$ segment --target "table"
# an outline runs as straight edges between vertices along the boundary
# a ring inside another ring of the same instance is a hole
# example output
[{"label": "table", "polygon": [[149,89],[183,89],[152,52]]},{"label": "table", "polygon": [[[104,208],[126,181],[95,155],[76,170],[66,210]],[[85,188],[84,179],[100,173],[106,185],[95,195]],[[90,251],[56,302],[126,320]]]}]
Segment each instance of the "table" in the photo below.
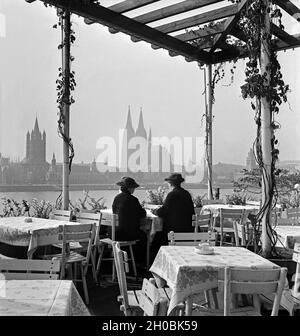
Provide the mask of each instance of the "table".
[{"label": "table", "polygon": [[172,290],[168,312],[169,315],[178,303],[185,301],[191,304],[188,299],[191,295],[200,293],[205,290],[213,286],[217,287],[218,270],[227,266],[233,267],[254,268],[278,268],[279,266],[264,258],[242,247],[214,247],[215,255],[201,255],[195,252],[194,246],[162,246],[159,251],[150,269],[159,287],[162,287],[167,284]]},{"label": "table", "polygon": [[34,252],[38,246],[42,246],[60,243],[58,239],[58,227],[61,225],[72,224],[76,224],[76,222],[63,221],[51,219],[36,218],[32,218],[32,223],[25,222],[25,217],[6,217],[4,218],[0,218],[0,241],[11,245],[24,246],[28,246],[28,253],[27,251],[28,258],[32,258]]},{"label": "table", "polygon": [[[146,265],[147,269],[149,268],[150,252],[150,245],[153,239],[156,232],[162,231],[163,227],[163,223],[162,218],[159,217],[155,215],[148,209],[146,209],[146,214],[147,212],[146,218],[142,218],[140,222],[141,223],[140,228],[140,229],[146,233],[147,237],[146,261]],[[112,209],[104,209],[106,210],[101,210],[102,213],[111,214],[113,213]]]},{"label": "table", "polygon": [[212,213],[213,217],[218,217],[221,208],[222,209],[228,209],[245,210],[246,214],[244,215],[248,216],[249,213],[255,213],[259,210],[260,206],[258,205],[239,205],[219,204],[207,204],[209,205],[205,205],[202,207],[201,214]]},{"label": "table", "polygon": [[72,281],[68,280],[0,280],[0,316],[89,316],[90,314],[79,294]]},{"label": "table", "polygon": [[277,225],[274,229],[277,234],[278,238],[277,246],[284,247],[292,249],[294,249],[294,246],[295,242],[300,242],[300,226],[283,226]]}]

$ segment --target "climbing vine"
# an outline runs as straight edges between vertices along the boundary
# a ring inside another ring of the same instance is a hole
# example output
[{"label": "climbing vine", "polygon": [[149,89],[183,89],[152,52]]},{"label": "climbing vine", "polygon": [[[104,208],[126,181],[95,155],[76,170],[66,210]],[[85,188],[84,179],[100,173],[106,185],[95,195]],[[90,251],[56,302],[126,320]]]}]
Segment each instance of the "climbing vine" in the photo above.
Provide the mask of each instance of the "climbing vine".
[{"label": "climbing vine", "polygon": [[[71,93],[71,92],[75,90],[76,84],[75,75],[75,71],[70,71],[71,63],[76,59],[69,53],[65,56],[69,58],[70,67],[63,68],[59,66],[58,73],[58,78],[56,81],[57,98],[58,110],[58,133],[65,143],[67,143],[69,148],[69,171],[71,171],[72,162],[75,154],[72,139],[66,134],[65,129],[65,121],[64,106],[73,104],[75,101]],[[70,13],[65,9],[59,11],[59,22],[52,27],[54,28],[61,27],[64,31],[64,39],[58,46],[59,51],[64,49],[62,48],[70,49],[72,44],[74,44],[76,39],[74,30],[72,28],[72,23],[70,19],[69,25],[65,24],[67,17]]]},{"label": "climbing vine", "polygon": [[[287,102],[287,94],[289,90],[289,86],[285,84],[281,71],[281,67],[277,58],[277,54],[271,44],[272,30],[266,29],[265,22],[265,14],[269,13],[272,23],[277,23],[282,30],[284,28],[281,21],[282,15],[278,7],[272,3],[270,8],[265,1],[257,0],[250,0],[242,11],[238,26],[244,34],[247,40],[246,46],[249,58],[246,64],[245,75],[246,75],[245,82],[241,87],[242,96],[245,99],[251,98],[251,106],[255,113],[255,120],[257,127],[257,135],[254,144],[254,151],[258,165],[259,165],[264,184],[269,186],[269,192],[263,196],[264,203],[256,217],[257,222],[256,229],[256,238],[260,238],[262,218],[266,217],[267,231],[272,246],[270,252],[276,252],[275,247],[277,238],[270,222],[270,211],[276,204],[278,194],[276,184],[276,176],[278,172],[276,168],[276,163],[278,159],[279,151],[277,147],[278,141],[275,136],[275,132],[280,126],[275,120],[275,115],[279,113],[279,107],[283,102]],[[262,150],[261,127],[262,123],[261,116],[261,107],[263,97],[267,101],[270,107],[271,127],[272,131],[271,148],[272,159],[271,166],[271,175],[267,173],[263,158]],[[269,51],[268,56],[269,62],[265,67],[267,72],[262,72],[260,67],[261,63],[262,47]]]}]

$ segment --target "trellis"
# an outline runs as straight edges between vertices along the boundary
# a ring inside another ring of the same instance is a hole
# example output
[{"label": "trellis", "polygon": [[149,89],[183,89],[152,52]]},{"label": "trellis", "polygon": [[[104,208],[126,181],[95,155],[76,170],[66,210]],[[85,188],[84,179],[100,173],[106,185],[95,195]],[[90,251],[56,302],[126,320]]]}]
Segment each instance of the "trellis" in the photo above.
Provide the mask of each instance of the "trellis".
[{"label": "trellis", "polygon": [[[247,0],[234,1],[212,0],[186,0],[163,6],[163,0],[128,0],[117,2],[110,6],[105,6],[91,0],[38,0],[78,15],[84,18],[86,24],[100,24],[108,27],[110,33],[115,34],[121,32],[129,35],[132,41],[136,43],[143,41],[150,43],[153,49],[166,49],[171,57],[183,56],[187,62],[196,62],[201,66],[206,65],[206,76],[208,84],[207,95],[207,109],[206,116],[207,144],[208,197],[212,199],[212,108],[213,100],[211,87],[212,81],[212,65],[241,58],[246,58],[249,54],[244,46],[246,38],[243,32],[237,24],[242,10],[248,4]],[[266,15],[267,26],[272,34],[271,48],[277,51],[300,47],[300,34],[291,35],[285,30],[270,21],[270,16]],[[270,174],[271,155],[270,146],[272,135],[270,113],[266,105],[262,103],[262,118],[264,122],[262,126],[262,138],[264,139],[263,158],[266,169],[266,174]],[[299,22],[300,18],[300,10],[290,0],[272,0],[277,5],[289,15]],[[68,180],[68,148],[64,145],[63,205],[66,209],[69,203]],[[69,109],[65,107],[64,111],[67,124],[64,128],[69,138]],[[263,224],[263,244],[268,245],[268,228]],[[228,37],[232,37],[240,43],[230,44]],[[268,191],[271,187],[263,182],[262,190]],[[169,19],[168,23],[161,24],[160,20]],[[178,19],[178,15],[183,14],[187,17]],[[24,0],[30,4],[37,0]],[[137,8],[143,13],[135,15]],[[266,68],[267,56],[262,67]],[[217,25],[206,25],[212,22],[217,22]],[[157,9],[151,9],[153,4],[157,5]],[[201,12],[195,14],[195,10],[201,10]],[[270,0],[262,0],[269,4]],[[66,66],[66,59],[63,64]]]}]

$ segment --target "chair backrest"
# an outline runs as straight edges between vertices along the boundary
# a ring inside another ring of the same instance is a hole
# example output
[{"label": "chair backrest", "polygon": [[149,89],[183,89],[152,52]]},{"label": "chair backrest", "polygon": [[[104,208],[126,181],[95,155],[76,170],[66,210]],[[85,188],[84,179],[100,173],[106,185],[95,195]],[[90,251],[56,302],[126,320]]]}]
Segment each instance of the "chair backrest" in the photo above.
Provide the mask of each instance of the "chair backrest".
[{"label": "chair backrest", "polygon": [[276,224],[278,226],[291,226],[295,225],[295,222],[293,218],[277,218],[276,222],[272,222],[272,224]]},{"label": "chair backrest", "polygon": [[246,205],[251,205],[260,206],[261,202],[259,201],[255,201],[247,200],[246,203]]},{"label": "chair backrest", "polygon": [[208,242],[211,244],[209,245],[215,245],[215,233],[211,232],[190,232],[184,233],[186,232],[180,233],[172,231],[168,233],[168,241],[169,245],[186,246],[197,246],[199,243]]},{"label": "chair backrest", "polygon": [[61,278],[63,278],[65,269],[65,265],[67,257],[69,253],[69,242],[83,242],[87,243],[87,249],[85,259],[86,257],[86,270],[89,263],[91,252],[92,246],[94,242],[95,238],[96,228],[96,223],[86,224],[74,224],[76,223],[68,225],[60,225],[59,228],[58,240],[62,242],[62,254],[61,263],[62,261],[61,270]]},{"label": "chair backrest", "polygon": [[168,300],[165,296],[165,298],[161,297],[161,296],[158,289],[152,282],[147,279],[144,279],[141,293],[139,297],[139,305],[144,312],[144,315],[149,316],[165,316],[167,315],[168,305]]},{"label": "chair backrest", "polygon": [[204,199],[206,200],[202,200],[202,204],[204,205],[217,204],[224,204],[224,201],[220,199],[218,200],[208,200]]},{"label": "chair backrest", "polygon": [[10,280],[33,280],[37,279],[42,280],[57,280],[59,275],[60,267],[60,261],[55,259],[51,260],[43,260],[21,259],[0,259],[0,273],[4,274],[5,279]]},{"label": "chair backrest", "polygon": [[294,245],[293,261],[294,261],[297,263],[295,275],[295,279],[293,289],[293,293],[295,297],[299,297],[300,285],[300,243],[297,243],[297,241]]},{"label": "chair backrest", "polygon": [[254,305],[259,310],[258,299],[258,294],[275,294],[273,304],[271,316],[277,316],[282,294],[286,280],[287,268],[265,269],[249,269],[225,267],[225,270],[220,268],[218,278],[218,287],[219,291],[224,292],[224,316],[230,315],[231,294],[252,294]]},{"label": "chair backrest", "polygon": [[71,220],[71,216],[72,212],[71,210],[62,210],[54,209],[52,213],[52,217],[50,218],[57,220],[65,221],[69,221]]},{"label": "chair backrest", "polygon": [[[250,243],[253,242],[254,236],[254,231],[253,229],[248,222],[241,224],[235,221],[234,220],[233,224],[235,239],[236,246],[246,246]],[[241,239],[241,243],[240,241]]]},{"label": "chair backrest", "polygon": [[102,213],[95,213],[87,212],[84,210],[80,210],[80,211],[76,217],[76,222],[83,224],[88,224],[95,223],[96,225],[96,230],[94,243],[95,245],[99,238],[100,226],[102,215]]},{"label": "chair backrest", "polygon": [[101,217],[100,227],[103,226],[110,227],[111,229],[111,237],[112,241],[115,241],[115,229],[117,225],[118,227],[118,216],[119,215],[115,214],[104,212],[101,211],[102,216]]},{"label": "chair backrest", "polygon": [[198,232],[202,230],[200,229],[204,229],[207,231],[211,228],[212,220],[212,215],[210,212],[209,214],[197,215],[193,215],[192,224],[193,227],[195,227],[195,232]]},{"label": "chair backrest", "polygon": [[297,208],[290,208],[286,209],[287,217],[287,218],[291,218],[294,219],[295,224],[297,224],[300,217],[300,209],[299,207]]},{"label": "chair backrest", "polygon": [[130,314],[130,309],[128,296],[127,289],[126,273],[130,272],[129,271],[128,257],[127,253],[120,248],[120,243],[113,240],[112,245],[113,247],[114,259],[116,267],[118,281],[120,292],[120,294],[122,298],[122,304],[120,308],[121,312],[122,310],[125,316],[131,315]]}]

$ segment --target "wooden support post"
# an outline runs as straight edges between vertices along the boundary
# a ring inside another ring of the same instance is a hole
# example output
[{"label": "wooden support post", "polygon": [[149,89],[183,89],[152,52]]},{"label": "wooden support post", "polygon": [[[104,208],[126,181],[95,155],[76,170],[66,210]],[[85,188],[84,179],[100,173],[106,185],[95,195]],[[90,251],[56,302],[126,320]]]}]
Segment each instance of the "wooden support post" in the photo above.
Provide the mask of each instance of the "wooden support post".
[{"label": "wooden support post", "polygon": [[[271,220],[272,198],[272,191],[274,187],[272,179],[271,165],[272,163],[272,140],[273,132],[271,126],[272,120],[270,103],[264,96],[261,100],[261,138],[262,160],[264,165],[262,181],[262,206],[264,209],[262,216],[262,251],[264,256],[269,256],[271,251],[271,232],[269,224]],[[261,48],[260,62],[261,74],[267,73],[265,86],[270,84],[270,70],[268,66],[270,61],[269,55],[270,53],[270,45],[266,41],[262,41]],[[270,14],[266,9],[265,18],[265,24],[264,31],[261,32],[262,36],[270,33]],[[263,0],[268,7],[270,6],[269,0]]]},{"label": "wooden support post", "polygon": [[[62,42],[63,46],[62,51],[62,71],[65,77],[65,84],[63,96],[63,102],[64,124],[64,133],[67,139],[69,138],[70,130],[70,103],[69,105],[70,97],[70,73],[71,69],[70,52],[71,40],[70,42],[71,26],[71,15],[69,10],[65,10],[61,16],[60,15],[61,22]],[[63,191],[63,209],[68,211],[69,207],[69,152],[69,145],[63,138],[63,183],[62,187]]]},{"label": "wooden support post", "polygon": [[206,67],[206,123],[206,154],[207,170],[207,174],[208,182],[207,180],[208,192],[207,196],[209,200],[213,199],[213,187],[212,164],[212,122],[213,118],[212,111],[213,100],[212,85],[212,64],[207,64]]}]

